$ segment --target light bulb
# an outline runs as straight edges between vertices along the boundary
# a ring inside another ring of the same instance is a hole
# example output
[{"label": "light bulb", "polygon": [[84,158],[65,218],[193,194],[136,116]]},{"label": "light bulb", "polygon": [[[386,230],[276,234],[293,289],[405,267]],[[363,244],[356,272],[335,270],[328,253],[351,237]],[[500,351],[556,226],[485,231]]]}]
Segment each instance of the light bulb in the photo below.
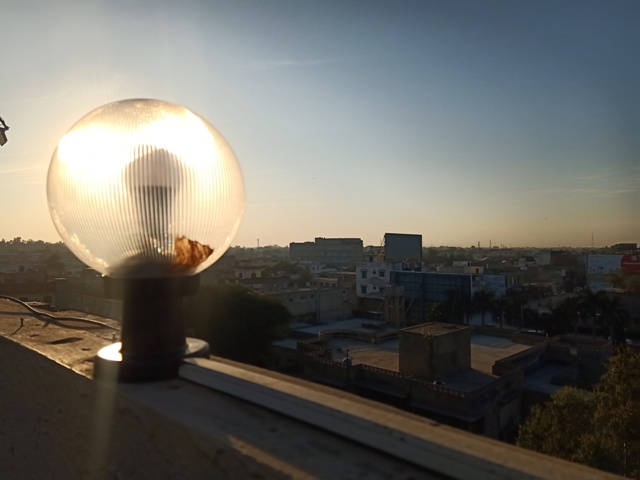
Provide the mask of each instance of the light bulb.
[{"label": "light bulb", "polygon": [[54,224],[65,243],[83,262],[105,275],[114,278],[156,278],[197,274],[215,262],[228,248],[239,226],[244,206],[244,191],[242,175],[234,154],[225,139],[207,122],[184,107],[157,100],[133,99],[107,104],[85,115],[61,139],[50,163],[47,182],[49,208]]}]

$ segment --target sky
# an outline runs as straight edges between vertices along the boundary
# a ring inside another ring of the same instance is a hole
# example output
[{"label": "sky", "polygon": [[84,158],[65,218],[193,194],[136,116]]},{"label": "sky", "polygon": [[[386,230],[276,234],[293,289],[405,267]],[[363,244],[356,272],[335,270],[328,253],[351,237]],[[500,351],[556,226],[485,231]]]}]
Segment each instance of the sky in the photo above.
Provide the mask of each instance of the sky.
[{"label": "sky", "polygon": [[233,245],[282,245],[324,237],[359,237],[368,245],[379,245],[385,232],[423,234],[423,245],[482,246],[601,246],[640,240],[640,3],[635,0],[600,1],[382,0],[142,0],[136,1],[4,0],[0,12],[0,114],[10,127],[7,144],[0,148],[0,237],[59,241],[46,204],[46,173],[58,141],[77,120],[100,105],[128,98],[153,98],[183,105],[209,121],[228,140],[240,163],[245,179],[245,214]]}]

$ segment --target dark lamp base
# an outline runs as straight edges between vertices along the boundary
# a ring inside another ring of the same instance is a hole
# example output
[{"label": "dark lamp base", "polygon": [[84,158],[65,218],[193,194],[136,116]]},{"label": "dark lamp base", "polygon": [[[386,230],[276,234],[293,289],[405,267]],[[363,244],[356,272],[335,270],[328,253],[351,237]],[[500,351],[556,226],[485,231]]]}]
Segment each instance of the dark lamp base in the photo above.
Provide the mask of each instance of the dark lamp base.
[{"label": "dark lamp base", "polygon": [[148,382],[165,380],[177,377],[179,367],[183,358],[194,357],[209,357],[209,344],[201,339],[186,337],[186,349],[180,355],[163,356],[151,356],[147,358],[138,358],[123,360],[121,352],[121,342],[114,343],[101,349],[94,359],[94,379],[104,381],[131,383]]}]

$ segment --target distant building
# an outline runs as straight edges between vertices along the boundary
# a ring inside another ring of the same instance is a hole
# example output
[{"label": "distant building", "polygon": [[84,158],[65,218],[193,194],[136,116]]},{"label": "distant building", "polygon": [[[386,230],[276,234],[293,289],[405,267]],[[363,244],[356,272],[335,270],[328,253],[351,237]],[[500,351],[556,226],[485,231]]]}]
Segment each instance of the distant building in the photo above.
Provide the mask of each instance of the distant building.
[{"label": "distant building", "polygon": [[612,250],[620,252],[630,252],[637,251],[638,249],[638,244],[636,243],[617,243],[619,244],[612,245],[611,248]]},{"label": "distant building", "polygon": [[252,266],[239,266],[234,269],[234,277],[237,279],[258,278],[262,278],[262,272],[264,267],[260,266]]},{"label": "distant building", "polygon": [[580,255],[573,252],[561,250],[551,250],[549,253],[549,264],[553,266],[569,268],[578,268],[580,265]]},{"label": "distant building", "polygon": [[265,292],[264,295],[281,303],[288,309],[294,322],[309,322],[313,323],[321,321],[332,321],[351,318],[354,307],[353,303],[353,298],[346,290],[338,288],[300,288],[302,289],[289,290],[277,292]]},{"label": "distant building", "polygon": [[0,272],[0,295],[5,295],[18,298],[24,301],[38,301],[48,303],[52,302],[54,291],[54,284],[51,278],[47,277],[46,272],[42,271],[24,271],[22,272]]},{"label": "distant building", "polygon": [[613,344],[609,341],[586,336],[564,335],[542,342],[528,349],[503,358],[497,359],[493,367],[493,374],[502,375],[506,373],[520,371],[524,374],[522,397],[523,415],[527,414],[533,405],[548,401],[553,393],[566,386],[589,389],[597,382],[605,370],[606,361],[613,352]]},{"label": "distant building", "polygon": [[384,297],[385,289],[391,285],[391,265],[385,262],[366,262],[357,264],[356,269],[356,294],[360,297],[381,299]]},{"label": "distant building", "polygon": [[424,321],[427,304],[438,302],[453,302],[459,306],[468,305],[471,301],[473,294],[473,276],[469,274],[456,274],[427,272],[391,271],[391,284],[403,287],[407,303],[406,316],[409,323],[419,323]]},{"label": "distant building", "polygon": [[361,239],[357,238],[329,238],[317,237],[314,242],[290,243],[289,248],[289,258],[291,262],[300,263],[323,264],[329,267],[344,268],[353,265],[363,260],[363,243]]},{"label": "distant building", "polygon": [[275,347],[282,364],[291,367],[298,362],[306,379],[345,389],[361,396],[380,401],[423,415],[443,423],[494,438],[512,441],[523,418],[533,405],[547,401],[554,392],[566,385],[590,389],[602,375],[606,361],[612,351],[612,343],[605,340],[570,335],[551,338],[501,330],[442,323],[427,323],[399,330],[384,323],[371,320],[352,319],[330,325],[302,326],[290,340],[279,342]]},{"label": "distant building", "polygon": [[484,289],[492,292],[498,298],[505,296],[508,287],[507,284],[507,277],[504,275],[483,275]]},{"label": "distant building", "polygon": [[591,290],[596,291],[609,289],[613,287],[610,276],[614,273],[622,270],[622,261],[624,256],[621,254],[616,255],[608,254],[592,254],[587,256],[587,284]]},{"label": "distant building", "polygon": [[[380,401],[423,415],[443,423],[494,438],[512,439],[518,424],[523,377],[521,369],[510,369],[499,376],[491,372],[493,360],[529,348],[505,339],[473,334],[471,327],[439,323],[429,323],[401,330],[391,329],[381,322],[353,320],[323,327],[302,328],[310,337],[296,341],[295,351],[302,363],[305,378],[348,390],[361,396]],[[281,356],[291,354],[293,349],[281,342],[277,347]],[[483,345],[500,342],[498,350]],[[475,345],[474,355],[478,358],[472,358],[471,342]]]},{"label": "distant building", "polygon": [[394,269],[408,271],[423,271],[422,256],[422,235],[418,234],[385,233],[384,242],[384,258],[386,262],[394,265]]},{"label": "distant building", "polygon": [[399,372],[432,381],[439,381],[452,374],[471,368],[470,328],[444,323],[430,323],[400,330],[399,343]]},{"label": "distant building", "polygon": [[481,276],[483,266],[471,266],[466,262],[458,267],[459,271],[468,273],[453,274],[426,272],[422,254],[422,236],[417,234],[386,233],[383,247],[368,247],[366,257],[368,261],[356,264],[356,294],[359,298],[360,310],[373,318],[380,318],[399,326],[405,326],[407,319],[412,324],[424,322],[426,306],[428,303],[449,301],[452,296],[462,303],[469,302],[472,296],[473,278],[472,272]]}]

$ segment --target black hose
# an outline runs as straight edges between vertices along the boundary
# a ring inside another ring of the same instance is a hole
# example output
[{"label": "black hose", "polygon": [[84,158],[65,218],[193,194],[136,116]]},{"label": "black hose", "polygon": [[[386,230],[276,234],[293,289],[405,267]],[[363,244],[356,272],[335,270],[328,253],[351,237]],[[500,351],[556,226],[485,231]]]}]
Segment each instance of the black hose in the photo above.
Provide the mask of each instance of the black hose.
[{"label": "black hose", "polygon": [[55,324],[58,321],[77,321],[107,328],[117,331],[120,329],[95,320],[85,318],[68,316],[59,316],[50,314],[36,309],[24,302],[14,297],[4,295],[0,295],[0,299],[5,299],[19,304],[31,312],[39,316],[47,318],[54,321]]}]

